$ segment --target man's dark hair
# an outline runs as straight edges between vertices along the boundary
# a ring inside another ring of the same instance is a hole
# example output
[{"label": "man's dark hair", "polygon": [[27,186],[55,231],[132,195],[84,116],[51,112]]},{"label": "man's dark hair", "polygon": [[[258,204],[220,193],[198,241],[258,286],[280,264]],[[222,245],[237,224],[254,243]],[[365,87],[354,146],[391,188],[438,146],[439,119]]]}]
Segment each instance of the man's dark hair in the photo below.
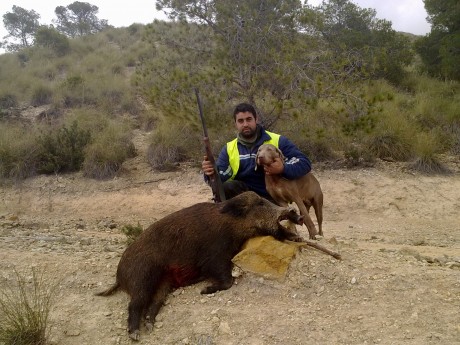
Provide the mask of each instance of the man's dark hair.
[{"label": "man's dark hair", "polygon": [[256,118],[257,120],[257,116],[255,108],[250,104],[246,103],[241,103],[237,105],[234,110],[233,115],[234,120],[236,120],[236,114],[240,113],[240,112],[244,113],[245,112],[249,112],[253,114],[255,120]]}]

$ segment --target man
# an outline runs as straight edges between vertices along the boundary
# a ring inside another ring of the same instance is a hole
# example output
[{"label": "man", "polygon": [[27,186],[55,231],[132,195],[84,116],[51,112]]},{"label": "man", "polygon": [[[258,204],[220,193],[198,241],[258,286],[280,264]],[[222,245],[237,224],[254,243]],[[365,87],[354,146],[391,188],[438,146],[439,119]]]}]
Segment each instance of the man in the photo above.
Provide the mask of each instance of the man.
[{"label": "man", "polygon": [[[283,136],[267,131],[258,124],[256,111],[252,105],[246,103],[242,103],[236,106],[233,115],[236,128],[238,132],[237,138],[227,143],[221,151],[216,162],[218,172],[222,181],[226,198],[229,199],[245,191],[250,190],[267,199],[272,200],[266,189],[264,174],[281,174],[288,179],[296,179],[308,173],[311,169],[311,162],[293,143]],[[257,169],[255,159],[258,149],[264,143],[273,144],[281,150],[286,158],[284,162],[279,158],[269,166]],[[205,155],[201,166],[207,180],[215,173],[213,166]]]}]

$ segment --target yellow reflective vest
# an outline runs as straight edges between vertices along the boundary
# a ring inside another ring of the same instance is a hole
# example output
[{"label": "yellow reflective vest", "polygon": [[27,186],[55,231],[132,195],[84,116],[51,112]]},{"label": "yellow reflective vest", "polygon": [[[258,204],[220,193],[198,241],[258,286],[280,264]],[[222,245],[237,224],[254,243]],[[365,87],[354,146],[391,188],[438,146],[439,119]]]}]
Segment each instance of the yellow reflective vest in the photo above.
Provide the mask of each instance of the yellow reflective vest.
[{"label": "yellow reflective vest", "polygon": [[[227,151],[229,159],[229,163],[232,170],[232,175],[229,180],[233,180],[237,174],[239,168],[240,162],[240,154],[238,148],[238,140],[237,138],[227,143]],[[280,135],[275,133],[270,132],[265,130],[265,132],[270,136],[270,140],[264,141],[264,144],[271,144],[278,148],[279,146],[279,141]]]}]

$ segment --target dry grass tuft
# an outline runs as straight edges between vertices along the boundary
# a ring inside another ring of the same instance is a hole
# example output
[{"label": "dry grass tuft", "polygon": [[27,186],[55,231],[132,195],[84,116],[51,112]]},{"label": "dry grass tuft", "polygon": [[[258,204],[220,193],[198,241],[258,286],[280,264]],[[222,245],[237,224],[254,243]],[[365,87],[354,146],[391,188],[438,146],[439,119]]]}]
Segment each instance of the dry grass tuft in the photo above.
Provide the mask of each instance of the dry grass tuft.
[{"label": "dry grass tuft", "polygon": [[33,269],[31,276],[27,277],[15,271],[15,277],[14,281],[7,281],[5,288],[0,293],[0,343],[6,345],[42,345],[46,344],[50,327],[49,326],[49,316],[55,291],[57,284],[50,284],[44,281],[43,272],[42,274]]}]

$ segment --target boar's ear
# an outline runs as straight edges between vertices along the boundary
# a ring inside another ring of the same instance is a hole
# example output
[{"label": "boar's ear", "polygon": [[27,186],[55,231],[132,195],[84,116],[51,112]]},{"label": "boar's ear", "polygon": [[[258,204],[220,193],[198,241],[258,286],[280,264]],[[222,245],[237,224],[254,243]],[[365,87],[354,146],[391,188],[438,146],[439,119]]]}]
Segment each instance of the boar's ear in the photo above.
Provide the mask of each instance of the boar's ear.
[{"label": "boar's ear", "polygon": [[244,193],[242,194],[237,196],[231,199],[226,201],[225,204],[221,210],[221,213],[225,214],[229,214],[235,217],[244,217],[247,215],[251,208],[251,204],[249,198],[245,197]]}]

